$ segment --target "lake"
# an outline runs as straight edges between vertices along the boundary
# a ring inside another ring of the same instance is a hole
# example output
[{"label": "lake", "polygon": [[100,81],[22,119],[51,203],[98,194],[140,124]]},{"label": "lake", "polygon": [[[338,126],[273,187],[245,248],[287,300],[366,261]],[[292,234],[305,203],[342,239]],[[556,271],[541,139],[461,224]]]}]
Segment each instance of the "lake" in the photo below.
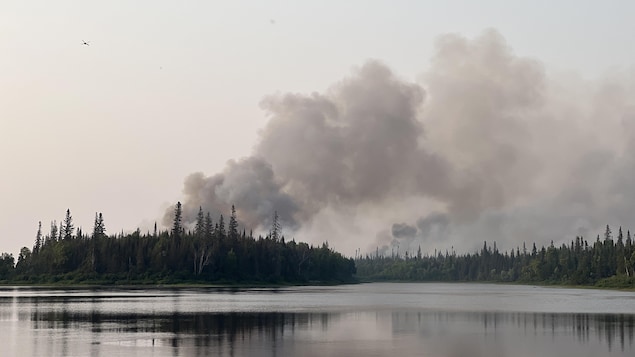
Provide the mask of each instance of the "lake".
[{"label": "lake", "polygon": [[440,356],[448,357],[471,356],[635,356],[635,292],[488,284],[373,283],[322,287],[260,288],[125,288],[73,289],[10,287],[0,288],[0,356],[372,356]]}]

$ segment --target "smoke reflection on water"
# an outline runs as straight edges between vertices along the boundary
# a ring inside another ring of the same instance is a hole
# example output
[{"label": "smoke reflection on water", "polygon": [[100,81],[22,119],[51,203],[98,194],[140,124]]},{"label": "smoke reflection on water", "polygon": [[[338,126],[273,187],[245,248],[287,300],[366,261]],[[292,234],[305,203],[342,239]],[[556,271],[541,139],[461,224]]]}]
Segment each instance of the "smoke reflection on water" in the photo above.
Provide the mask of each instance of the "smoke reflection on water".
[{"label": "smoke reflection on water", "polygon": [[[16,356],[98,355],[153,356],[200,356],[217,355],[240,356],[383,356],[387,355],[462,356],[632,356],[634,351],[635,315],[620,313],[563,313],[475,311],[451,311],[405,307],[397,294],[393,303],[380,306],[360,304],[359,309],[329,309],[315,310],[303,308],[280,311],[258,311],[254,307],[238,307],[233,311],[216,311],[214,302],[221,297],[202,291],[187,294],[171,291],[160,291],[145,293],[86,293],[47,296],[46,291],[34,295],[0,296],[0,344],[6,347],[1,355]],[[234,293],[242,298],[250,294],[260,299],[287,298],[290,308],[306,298],[285,294],[244,290]],[[350,293],[332,292],[330,299],[341,300],[351,299]],[[121,299],[126,308],[116,302]]]}]

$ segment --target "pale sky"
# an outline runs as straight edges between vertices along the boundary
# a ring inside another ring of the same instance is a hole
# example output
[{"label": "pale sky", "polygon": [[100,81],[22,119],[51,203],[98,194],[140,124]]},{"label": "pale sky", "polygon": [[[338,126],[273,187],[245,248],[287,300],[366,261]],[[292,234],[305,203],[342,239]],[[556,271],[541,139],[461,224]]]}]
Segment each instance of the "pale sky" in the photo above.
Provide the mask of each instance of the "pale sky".
[{"label": "pale sky", "polygon": [[223,169],[226,161],[249,155],[267,118],[258,104],[267,94],[323,92],[368,59],[378,59],[403,78],[414,82],[428,66],[436,37],[450,32],[471,38],[491,27],[499,31],[516,54],[542,61],[548,71],[574,73],[584,78],[597,78],[612,70],[633,69],[635,54],[632,37],[635,32],[635,2],[629,1],[274,1],[16,1],[0,0],[0,252],[18,253],[21,246],[32,247],[39,220],[46,235],[52,220],[60,221],[69,207],[76,225],[90,233],[96,211],[103,213],[108,234],[148,227],[161,218],[164,208],[182,198],[183,178],[197,170],[211,175]]}]

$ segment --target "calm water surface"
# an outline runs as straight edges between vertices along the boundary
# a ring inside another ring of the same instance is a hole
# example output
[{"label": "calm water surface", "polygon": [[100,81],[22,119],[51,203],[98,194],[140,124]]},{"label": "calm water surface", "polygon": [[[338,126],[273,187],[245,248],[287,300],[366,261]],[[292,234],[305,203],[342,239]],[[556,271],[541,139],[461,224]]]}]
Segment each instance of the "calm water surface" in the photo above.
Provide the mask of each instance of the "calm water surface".
[{"label": "calm water surface", "polygon": [[396,356],[635,356],[635,293],[627,292],[479,284],[426,284],[376,283],[330,287],[300,287],[273,289],[74,289],[0,288],[0,356]]}]

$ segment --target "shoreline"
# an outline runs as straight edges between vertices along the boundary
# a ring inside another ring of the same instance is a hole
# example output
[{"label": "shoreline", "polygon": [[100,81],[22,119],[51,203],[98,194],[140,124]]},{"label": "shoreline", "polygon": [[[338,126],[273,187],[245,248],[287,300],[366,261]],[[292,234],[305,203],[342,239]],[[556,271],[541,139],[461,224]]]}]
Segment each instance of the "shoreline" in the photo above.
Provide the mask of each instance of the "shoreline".
[{"label": "shoreline", "polygon": [[141,283],[137,284],[131,283],[120,284],[114,283],[62,283],[58,282],[54,283],[38,283],[34,284],[22,282],[4,282],[0,283],[0,290],[4,290],[10,288],[51,289],[60,288],[72,290],[109,289],[127,289],[131,290],[148,289],[264,289],[268,288],[273,289],[277,288],[302,287],[334,286],[359,284],[359,281],[351,281],[349,282],[318,282],[296,283],[198,283],[189,282],[179,283]]},{"label": "shoreline", "polygon": [[366,280],[360,279],[358,283],[412,283],[417,284],[436,283],[459,284],[484,284],[507,285],[511,285],[532,286],[549,288],[582,289],[607,290],[616,291],[635,292],[635,286],[625,286],[621,287],[617,286],[613,287],[609,286],[587,285],[564,284],[550,283],[513,282],[489,281],[425,281],[403,280]]},{"label": "shoreline", "polygon": [[604,290],[613,291],[635,292],[635,287],[612,287],[592,285],[584,285],[537,283],[505,282],[489,281],[419,281],[397,280],[359,280],[344,282],[318,282],[296,283],[258,283],[254,282],[246,283],[195,283],[191,282],[175,283],[141,283],[137,284],[131,283],[122,284],[110,283],[103,284],[95,283],[45,283],[31,284],[23,282],[14,282],[16,283],[4,282],[0,283],[0,290],[5,290],[10,288],[47,289],[89,290],[110,289],[135,290],[148,289],[228,289],[269,289],[299,287],[314,287],[382,283],[389,283],[436,284],[440,283],[445,284],[479,284],[512,285],[531,286],[547,288]]}]

